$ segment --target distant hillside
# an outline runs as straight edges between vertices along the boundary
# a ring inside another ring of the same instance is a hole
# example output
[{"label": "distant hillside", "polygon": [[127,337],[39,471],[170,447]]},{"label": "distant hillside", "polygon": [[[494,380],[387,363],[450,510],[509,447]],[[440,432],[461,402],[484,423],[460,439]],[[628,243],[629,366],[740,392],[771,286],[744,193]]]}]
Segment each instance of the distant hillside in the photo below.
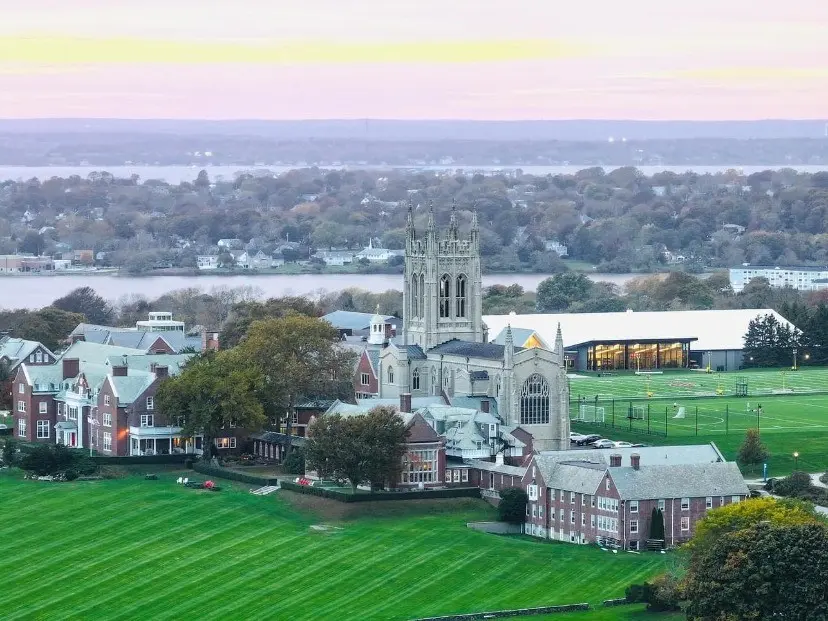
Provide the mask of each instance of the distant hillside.
[{"label": "distant hillside", "polygon": [[374,120],[267,121],[263,120],[232,121],[93,119],[21,119],[17,120],[0,120],[0,133],[52,134],[57,133],[145,133],[191,135],[254,136],[284,140],[328,139],[356,139],[374,141],[400,141],[481,140],[498,141],[527,140],[605,141],[610,137],[632,140],[669,140],[698,138],[753,139],[825,138],[828,130],[828,120],[717,121],[713,122],[683,121],[577,120],[540,121]]}]

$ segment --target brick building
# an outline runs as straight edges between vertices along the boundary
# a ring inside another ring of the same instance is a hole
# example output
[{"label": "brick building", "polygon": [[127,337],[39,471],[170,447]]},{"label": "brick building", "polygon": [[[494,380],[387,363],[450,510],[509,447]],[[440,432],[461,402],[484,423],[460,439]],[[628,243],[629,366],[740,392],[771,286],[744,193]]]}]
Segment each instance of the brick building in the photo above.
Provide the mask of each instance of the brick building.
[{"label": "brick building", "polygon": [[[629,453],[628,459],[617,453],[610,453],[608,466],[603,460],[591,460],[586,456],[579,459],[566,454],[574,451],[564,451],[557,455],[550,454],[534,455],[520,483],[529,497],[525,529],[529,535],[574,543],[597,543],[615,548],[638,550],[648,547],[653,509],[661,510],[664,528],[664,541],[652,542],[656,546],[674,547],[690,539],[697,523],[708,510],[745,499],[749,492],[736,463],[721,461],[686,463],[660,463],[655,458],[651,464],[639,453]],[[652,447],[662,454],[666,447]]]}]

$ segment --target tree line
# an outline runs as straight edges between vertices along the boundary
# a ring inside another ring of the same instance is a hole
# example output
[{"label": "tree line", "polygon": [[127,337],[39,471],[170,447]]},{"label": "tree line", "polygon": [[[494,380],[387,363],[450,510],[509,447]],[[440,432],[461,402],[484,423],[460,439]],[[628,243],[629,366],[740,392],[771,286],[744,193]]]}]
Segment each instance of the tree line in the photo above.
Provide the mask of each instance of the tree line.
[{"label": "tree line", "polygon": [[438,227],[447,226],[451,201],[456,200],[461,229],[469,226],[472,210],[479,214],[482,262],[486,271],[558,273],[567,267],[545,243],[554,240],[567,246],[569,257],[611,272],[653,272],[673,263],[695,271],[707,266],[728,267],[744,263],[782,265],[828,263],[828,173],[806,174],[787,169],[744,175],[734,171],[712,175],[660,173],[647,177],[632,166],[611,171],[593,167],[569,175],[451,174],[430,172],[300,169],[277,175],[242,174],[232,180],[211,179],[204,170],[195,181],[172,184],[157,180],[117,179],[106,172],[77,177],[0,182],[0,254],[16,252],[56,255],[76,249],[92,249],[100,263],[139,273],[166,266],[195,269],[197,255],[216,253],[218,239],[239,238],[250,252],[280,253],[287,259],[308,256],[313,249],[360,248],[376,237],[387,248],[402,249],[408,200],[415,201],[415,226],[424,229],[430,202],[434,202]]}]

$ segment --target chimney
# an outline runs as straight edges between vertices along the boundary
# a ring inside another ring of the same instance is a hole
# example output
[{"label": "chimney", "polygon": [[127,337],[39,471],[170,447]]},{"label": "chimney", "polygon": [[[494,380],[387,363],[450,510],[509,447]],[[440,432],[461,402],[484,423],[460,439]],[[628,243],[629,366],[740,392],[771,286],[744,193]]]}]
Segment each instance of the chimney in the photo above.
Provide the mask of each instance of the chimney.
[{"label": "chimney", "polygon": [[502,451],[501,451],[496,454],[495,459],[495,463],[498,465],[503,465],[504,463],[504,456]]},{"label": "chimney", "polygon": [[71,336],[71,343],[73,344],[81,341],[85,341],[85,338],[83,334],[76,334]]},{"label": "chimney", "polygon": [[167,365],[155,365],[154,372],[157,379],[169,377],[168,367]]},{"label": "chimney", "polygon": [[412,409],[412,398],[411,393],[402,393],[400,396],[400,413],[411,413]]},{"label": "chimney", "polygon": [[638,454],[632,454],[630,458],[633,469],[638,470],[640,469],[640,455]]},{"label": "chimney", "polygon": [[218,351],[219,349],[219,333],[205,330],[202,333],[202,351],[209,351],[207,350]]},{"label": "chimney", "polygon": [[62,379],[74,378],[80,374],[79,367],[79,358],[64,358],[62,361]]},{"label": "chimney", "polygon": [[481,412],[488,413],[490,412],[490,404],[489,400],[481,400],[480,409]]},{"label": "chimney", "polygon": [[125,365],[112,365],[112,375],[115,377],[126,377],[128,374],[128,367]]},{"label": "chimney", "polygon": [[610,456],[610,467],[620,467],[622,462],[622,456],[619,454],[613,454],[611,455]]}]

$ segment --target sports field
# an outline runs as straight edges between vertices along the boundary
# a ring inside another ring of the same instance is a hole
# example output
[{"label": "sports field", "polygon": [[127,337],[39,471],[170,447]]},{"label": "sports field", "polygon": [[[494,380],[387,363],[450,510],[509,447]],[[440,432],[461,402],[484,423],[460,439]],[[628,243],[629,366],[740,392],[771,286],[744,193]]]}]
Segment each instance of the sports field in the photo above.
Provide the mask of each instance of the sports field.
[{"label": "sports field", "polygon": [[177,473],[163,473],[156,482],[134,477],[118,480],[54,484],[25,481],[13,472],[0,474],[0,498],[2,502],[0,573],[0,615],[4,619],[226,619],[401,620],[424,616],[588,601],[598,605],[603,599],[622,596],[626,586],[662,572],[673,559],[671,555],[610,554],[594,548],[483,534],[466,528],[466,521],[492,518],[492,510],[480,501],[462,500],[445,513],[412,505],[405,515],[364,517],[335,523],[295,509],[279,495],[252,496],[244,485],[223,482],[219,493],[187,489],[173,483]]},{"label": "sports field", "polygon": [[[759,428],[763,442],[769,450],[769,476],[785,475],[795,468],[816,472],[828,469],[828,394],[806,394],[828,389],[828,369],[810,369],[785,374],[785,390],[791,389],[795,392],[782,392],[782,377],[779,371],[756,371],[728,374],[682,373],[650,376],[649,391],[653,397],[647,398],[646,376],[624,375],[601,377],[570,378],[571,398],[584,400],[572,402],[570,413],[575,430],[598,433],[615,440],[621,439],[650,444],[681,444],[715,441],[728,458],[734,458],[748,428]],[[734,397],[736,381],[747,380],[748,397]],[[604,420],[597,424],[576,422],[585,416]],[[758,469],[753,474],[760,475],[762,470]],[[715,397],[717,390],[724,394]]]}]

